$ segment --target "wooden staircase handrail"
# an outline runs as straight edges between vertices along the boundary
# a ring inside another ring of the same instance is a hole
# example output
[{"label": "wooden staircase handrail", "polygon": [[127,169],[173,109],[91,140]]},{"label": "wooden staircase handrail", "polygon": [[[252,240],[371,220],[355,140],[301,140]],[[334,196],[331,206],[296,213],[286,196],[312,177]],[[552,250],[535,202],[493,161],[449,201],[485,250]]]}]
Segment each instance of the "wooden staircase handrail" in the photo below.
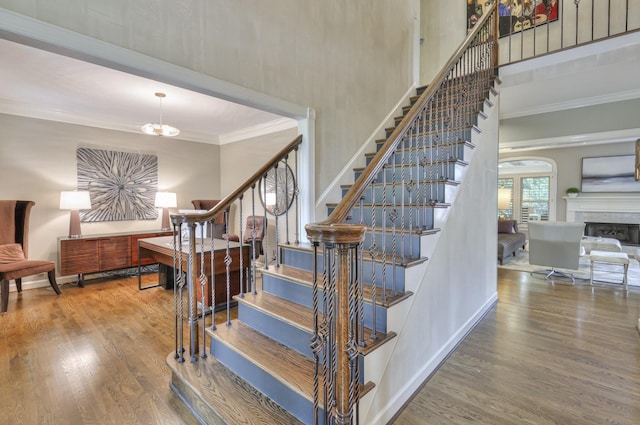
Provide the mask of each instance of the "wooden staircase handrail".
[{"label": "wooden staircase handrail", "polygon": [[[371,161],[363,173],[345,195],[326,220],[315,224],[320,225],[331,225],[345,221],[351,210],[361,197],[366,189],[391,156],[397,146],[408,130],[410,124],[417,118],[418,114],[427,103],[433,99],[438,89],[454,67],[471,46],[474,40],[484,28],[486,23],[497,11],[497,2],[495,2],[488,13],[484,14],[473,28],[464,41],[433,80],[402,120],[396,127],[383,146]],[[493,39],[497,47],[497,19],[494,19]],[[494,55],[494,68],[498,65]]]},{"label": "wooden staircase handrail", "polygon": [[289,155],[293,151],[297,149],[302,142],[302,135],[298,135],[296,138],[278,152],[257,171],[235,190],[225,197],[217,204],[212,208],[206,212],[202,213],[191,213],[187,214],[183,213],[170,215],[173,224],[178,226],[182,223],[193,223],[213,220],[219,214],[224,212],[234,201],[242,196],[246,191],[255,186],[258,181],[267,174],[268,171],[272,168],[280,161]]}]

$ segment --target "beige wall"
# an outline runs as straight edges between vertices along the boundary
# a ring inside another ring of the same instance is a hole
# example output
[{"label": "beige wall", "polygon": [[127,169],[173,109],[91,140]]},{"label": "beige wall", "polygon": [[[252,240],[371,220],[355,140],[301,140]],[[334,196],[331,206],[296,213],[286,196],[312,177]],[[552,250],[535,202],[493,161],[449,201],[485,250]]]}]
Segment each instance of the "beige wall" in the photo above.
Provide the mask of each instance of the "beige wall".
[{"label": "beige wall", "polygon": [[421,47],[420,84],[424,85],[432,81],[435,76],[450,57],[463,41],[466,35],[466,4],[462,1],[441,1],[421,0],[421,36],[423,40]]},{"label": "beige wall", "polygon": [[638,128],[638,110],[640,110],[640,99],[631,99],[620,101],[594,105],[505,119],[500,121],[500,142],[505,143],[526,143],[530,141],[538,143],[543,143],[545,139],[562,139],[571,140],[572,136],[579,135],[590,139],[597,140],[598,136],[611,138],[607,133],[615,134],[620,131],[627,130],[632,132]]},{"label": "beige wall", "polygon": [[[265,162],[293,140],[298,134],[295,128],[267,135],[256,137],[238,142],[221,146],[221,161],[220,165],[221,177],[221,192],[224,196],[236,189],[263,166]],[[264,246],[272,256],[275,249],[275,217],[268,214],[267,242]],[[242,213],[243,217],[243,230],[246,225],[246,217],[252,215],[251,191],[244,196]],[[231,232],[239,234],[239,213],[238,202],[236,202],[230,223]],[[295,240],[295,204],[289,210],[289,236],[291,241]],[[255,216],[264,215],[264,209],[260,200],[259,189],[257,185],[254,193],[255,205]],[[286,241],[286,234],[285,215],[278,218],[278,229],[279,241]],[[296,165],[295,154],[291,154],[287,161],[295,176],[296,172]]]},{"label": "beige wall", "polygon": [[189,1],[161,0],[151,3],[141,0],[111,2],[84,0],[72,2],[61,0],[0,0],[0,7],[193,70],[291,102],[313,108],[317,112],[315,157],[316,169],[316,192],[320,193],[338,172],[343,162],[335,158],[350,158],[388,110],[412,84],[413,28],[419,17],[419,0],[349,0],[269,0],[195,0]]},{"label": "beige wall", "polygon": [[[191,208],[190,199],[220,195],[219,146],[95,128],[0,114],[0,127],[2,131],[0,138],[0,194],[3,199],[15,199],[32,200],[36,202],[31,218],[30,257],[57,261],[57,237],[68,235],[69,212],[59,210],[59,195],[61,190],[74,190],[77,185],[76,148],[83,147],[158,155],[158,190],[176,191],[179,208]],[[160,221],[156,220],[137,220],[81,224],[83,234],[93,234],[160,229]]]},{"label": "beige wall", "polygon": [[[220,170],[222,178],[221,185],[221,192],[225,194],[229,193],[243,183],[264,165],[267,159],[269,159],[285,146],[294,140],[299,135],[296,128],[256,137],[233,143],[220,146],[220,153],[223,160],[220,164]],[[294,162],[293,155],[289,160]]]}]

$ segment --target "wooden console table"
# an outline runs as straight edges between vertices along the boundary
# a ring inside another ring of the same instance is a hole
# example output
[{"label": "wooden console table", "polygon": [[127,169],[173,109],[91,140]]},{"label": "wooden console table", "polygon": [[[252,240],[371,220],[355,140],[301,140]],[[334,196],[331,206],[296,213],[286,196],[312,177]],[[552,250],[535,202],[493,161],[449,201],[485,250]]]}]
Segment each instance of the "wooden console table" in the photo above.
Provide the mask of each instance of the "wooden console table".
[{"label": "wooden console table", "polygon": [[[112,270],[134,267],[138,266],[138,239],[172,235],[171,231],[142,231],[138,232],[115,233],[84,236],[80,238],[58,237],[58,270],[61,276],[78,274],[78,286],[84,287],[84,274],[105,272]],[[154,264],[153,258],[142,258],[142,264]]]},{"label": "wooden console table", "polygon": [[[155,237],[153,238],[138,239],[139,258],[152,258],[156,262],[168,266],[172,271],[166,274],[173,275],[173,237]],[[227,241],[222,239],[214,239],[214,258],[215,300],[226,300],[227,296],[226,285],[226,271],[225,258]],[[230,270],[230,296],[240,293],[240,255],[242,255],[242,262],[245,268],[249,268],[249,245],[241,245],[236,242],[229,242],[231,259]],[[211,267],[211,260],[210,239],[205,239],[204,260],[204,271],[208,278],[209,282],[206,287],[205,301],[207,306],[211,307],[211,282],[212,278]],[[189,245],[182,245],[181,253],[185,269],[188,261]],[[197,273],[200,274],[200,259],[202,251],[198,242],[195,262],[197,266]],[[196,284],[197,300],[202,298],[200,284]],[[160,286],[160,284],[142,287],[139,273],[139,289],[146,289],[151,287]]]}]

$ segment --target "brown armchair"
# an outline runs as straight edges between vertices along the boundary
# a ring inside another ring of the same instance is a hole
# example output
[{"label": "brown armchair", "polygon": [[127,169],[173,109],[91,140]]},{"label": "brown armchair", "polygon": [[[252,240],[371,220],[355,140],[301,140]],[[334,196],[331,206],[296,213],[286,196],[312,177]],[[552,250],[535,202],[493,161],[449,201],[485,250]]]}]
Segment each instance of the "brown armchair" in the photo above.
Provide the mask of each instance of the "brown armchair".
[{"label": "brown armchair", "polygon": [[[243,233],[243,244],[252,244],[253,236],[252,234],[255,229],[256,256],[263,254],[263,250],[262,241],[264,237],[265,229],[264,230],[265,222],[265,216],[248,216],[246,220],[246,227]],[[239,235],[228,235],[228,240],[239,242],[240,240]],[[226,234],[222,236],[226,238]]]},{"label": "brown armchair", "polygon": [[15,280],[17,292],[22,292],[21,278],[41,273],[47,273],[50,285],[59,296],[61,292],[55,279],[55,262],[49,261],[28,259],[28,242],[29,220],[31,208],[36,204],[32,201],[0,200],[0,248],[0,270],[1,312],[6,313],[8,307],[9,285],[9,280]]},{"label": "brown armchair", "polygon": [[[224,213],[221,213],[215,217],[213,224],[213,228],[211,234],[213,238],[221,238],[225,230]],[[191,200],[192,203],[195,209],[200,210],[210,210],[218,204],[221,200]]]}]

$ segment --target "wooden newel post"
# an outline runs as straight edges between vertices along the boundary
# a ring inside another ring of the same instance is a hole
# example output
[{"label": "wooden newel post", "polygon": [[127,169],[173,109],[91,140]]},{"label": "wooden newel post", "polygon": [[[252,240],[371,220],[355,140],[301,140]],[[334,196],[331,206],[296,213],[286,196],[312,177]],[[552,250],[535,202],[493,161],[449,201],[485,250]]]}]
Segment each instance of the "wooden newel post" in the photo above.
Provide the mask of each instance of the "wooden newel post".
[{"label": "wooden newel post", "polygon": [[332,224],[319,224],[306,225],[308,239],[315,244],[325,246],[323,255],[331,257],[324,259],[325,265],[323,272],[325,300],[335,296],[335,308],[331,308],[334,304],[329,300],[324,307],[325,323],[333,326],[323,334],[313,335],[322,341],[325,360],[324,365],[324,394],[328,395],[329,400],[324,400],[325,415],[334,418],[330,423],[341,424],[352,424],[354,407],[358,401],[358,374],[354,372],[357,367],[357,334],[353,332],[352,319],[355,315],[356,303],[350,301],[350,294],[354,293],[353,286],[358,284],[354,271],[358,263],[357,255],[360,251],[356,248],[363,242],[366,227],[362,225]]},{"label": "wooden newel post", "polygon": [[187,296],[189,304],[188,307],[188,320],[190,344],[189,351],[192,363],[197,361],[197,356],[199,352],[199,339],[197,313],[197,294],[195,286],[198,279],[197,251],[195,233],[195,223],[188,223],[189,233],[189,249],[187,269]]}]

